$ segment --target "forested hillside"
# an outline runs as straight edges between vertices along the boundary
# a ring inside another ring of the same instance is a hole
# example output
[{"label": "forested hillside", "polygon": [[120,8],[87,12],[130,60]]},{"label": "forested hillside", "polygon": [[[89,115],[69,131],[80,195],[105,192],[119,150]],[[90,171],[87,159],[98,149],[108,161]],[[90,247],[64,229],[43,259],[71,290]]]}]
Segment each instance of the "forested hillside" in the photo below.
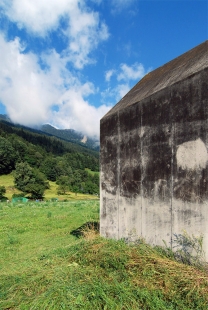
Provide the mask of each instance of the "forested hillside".
[{"label": "forested hillside", "polygon": [[83,135],[83,134],[72,129],[57,129],[52,126],[48,124],[44,124],[46,125],[41,126],[41,131],[68,141],[77,143],[78,144],[98,151],[99,149],[99,141],[95,139],[93,139]]},{"label": "forested hillside", "polygon": [[77,144],[75,145],[80,145],[96,151],[99,151],[99,146],[100,144],[98,139],[96,138],[91,138],[86,136],[82,133],[72,129],[58,129],[54,127],[49,124],[45,124],[35,129],[12,123],[12,122],[8,116],[4,114],[0,114],[0,121],[2,121],[6,124],[13,127],[18,128],[22,128],[27,131],[41,134],[45,134],[47,136],[53,136],[61,139],[62,140],[68,141]]},{"label": "forested hillside", "polygon": [[14,125],[4,121],[0,121],[0,175],[8,174],[14,171],[15,186],[25,194],[29,194],[35,198],[43,196],[44,190],[49,186],[47,180],[56,181],[59,186],[59,194],[69,191],[93,194],[98,194],[99,190],[99,178],[98,174],[94,173],[89,174],[86,168],[95,171],[99,171],[99,153],[76,144],[61,140],[55,137],[51,137],[34,130],[29,130],[23,127]]}]

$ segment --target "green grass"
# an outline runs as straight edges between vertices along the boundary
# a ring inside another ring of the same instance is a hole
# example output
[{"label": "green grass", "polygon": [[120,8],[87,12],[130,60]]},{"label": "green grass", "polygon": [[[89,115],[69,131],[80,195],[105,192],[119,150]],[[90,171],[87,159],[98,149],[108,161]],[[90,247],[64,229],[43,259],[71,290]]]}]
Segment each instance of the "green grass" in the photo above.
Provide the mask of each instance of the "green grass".
[{"label": "green grass", "polygon": [[44,194],[44,199],[48,200],[49,199],[53,198],[57,198],[60,200],[91,200],[93,199],[98,200],[98,196],[87,194],[78,193],[68,192],[65,194],[61,195],[57,195],[57,189],[58,185],[54,182],[49,181],[50,187],[50,189],[47,189]]},{"label": "green grass", "polygon": [[86,171],[90,174],[94,175],[98,175],[101,173],[94,171],[90,170],[89,168],[85,168]]},{"label": "green grass", "polygon": [[9,199],[11,199],[13,194],[18,193],[20,192],[16,189],[15,190],[13,179],[14,181],[14,178],[12,174],[13,173],[6,175],[0,175],[0,186],[5,186],[6,190],[6,192],[5,196]]},{"label": "green grass", "polygon": [[98,221],[99,215],[99,201],[70,201],[68,202],[48,202],[20,204],[12,204],[0,203],[0,309],[48,309],[91,309],[116,310],[127,309],[131,310],[146,309],[180,309],[207,309],[208,299],[208,278],[205,271],[179,263],[166,257],[163,251],[158,248],[152,248],[144,243],[129,246],[123,241],[107,240],[100,237],[92,230],[84,230],[84,237],[77,238],[70,233],[89,221]]}]

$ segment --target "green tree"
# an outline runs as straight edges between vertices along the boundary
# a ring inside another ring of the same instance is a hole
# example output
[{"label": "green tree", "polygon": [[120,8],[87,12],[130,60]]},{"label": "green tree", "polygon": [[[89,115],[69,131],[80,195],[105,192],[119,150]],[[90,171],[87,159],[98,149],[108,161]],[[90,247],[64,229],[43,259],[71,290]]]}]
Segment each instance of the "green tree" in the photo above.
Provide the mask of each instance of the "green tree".
[{"label": "green tree", "polygon": [[19,161],[24,161],[25,157],[25,156],[27,153],[27,147],[26,143],[25,143],[20,139],[22,138],[20,138],[14,134],[13,133],[10,137],[10,141],[12,145],[12,146],[15,150]]},{"label": "green tree", "polygon": [[62,176],[57,180],[57,184],[59,185],[57,189],[57,193],[60,194],[64,194],[68,191],[70,190],[71,181],[70,177],[66,176]]},{"label": "green tree", "polygon": [[14,183],[16,188],[20,190],[26,194],[30,194],[32,198],[36,199],[40,199],[43,197],[45,189],[49,188],[49,184],[45,179],[43,174],[36,169],[30,167],[28,163],[23,162],[16,164],[16,169],[14,173]]},{"label": "green tree", "polygon": [[15,167],[15,163],[17,159],[17,156],[15,151],[11,144],[6,138],[0,137],[0,175],[7,174],[9,174]]},{"label": "green tree", "polygon": [[86,182],[85,185],[85,192],[91,194],[97,194],[99,193],[99,189],[98,186],[91,181],[90,180]]},{"label": "green tree", "polygon": [[70,167],[69,165],[63,157],[58,157],[57,160],[56,170],[57,174],[57,178],[63,175],[66,176],[72,176],[73,172],[72,171],[71,165]]},{"label": "green tree", "polygon": [[57,175],[56,168],[57,162],[56,158],[52,157],[53,156],[48,156],[42,164],[40,168],[40,169],[46,176],[48,180],[52,181],[56,181]]},{"label": "green tree", "polygon": [[0,199],[2,199],[3,198],[5,193],[6,193],[6,189],[5,186],[0,186]]}]

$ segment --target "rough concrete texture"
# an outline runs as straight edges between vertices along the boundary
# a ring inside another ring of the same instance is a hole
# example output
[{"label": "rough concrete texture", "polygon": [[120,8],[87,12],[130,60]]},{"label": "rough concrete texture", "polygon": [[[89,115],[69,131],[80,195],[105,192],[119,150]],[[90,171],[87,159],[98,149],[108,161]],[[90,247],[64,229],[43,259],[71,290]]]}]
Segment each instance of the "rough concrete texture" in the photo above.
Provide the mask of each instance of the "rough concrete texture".
[{"label": "rough concrete texture", "polygon": [[208,260],[208,84],[208,40],[202,44],[145,76],[116,106],[105,115],[101,121],[101,198],[100,231],[103,236],[116,239],[123,238],[132,241],[142,237],[150,244],[164,245],[163,240],[170,246],[174,246],[174,235],[182,234],[185,230],[189,235],[199,236],[203,234],[203,245],[207,262]]}]

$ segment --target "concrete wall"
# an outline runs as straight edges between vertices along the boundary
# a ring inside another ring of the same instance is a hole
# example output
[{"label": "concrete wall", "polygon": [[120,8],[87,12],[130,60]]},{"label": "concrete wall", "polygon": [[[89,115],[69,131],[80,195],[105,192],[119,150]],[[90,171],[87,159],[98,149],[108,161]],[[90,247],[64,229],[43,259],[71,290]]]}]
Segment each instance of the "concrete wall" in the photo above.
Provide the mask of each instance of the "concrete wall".
[{"label": "concrete wall", "polygon": [[162,245],[164,239],[168,245],[172,246],[174,234],[180,234],[185,230],[188,234],[198,236],[202,234],[204,238],[204,248],[208,262],[208,96],[207,91],[208,71],[205,69],[181,81],[161,90],[137,103],[131,105],[105,117],[101,121],[101,198],[100,231],[103,236],[116,239],[123,238],[133,241],[143,236],[148,243]]}]

